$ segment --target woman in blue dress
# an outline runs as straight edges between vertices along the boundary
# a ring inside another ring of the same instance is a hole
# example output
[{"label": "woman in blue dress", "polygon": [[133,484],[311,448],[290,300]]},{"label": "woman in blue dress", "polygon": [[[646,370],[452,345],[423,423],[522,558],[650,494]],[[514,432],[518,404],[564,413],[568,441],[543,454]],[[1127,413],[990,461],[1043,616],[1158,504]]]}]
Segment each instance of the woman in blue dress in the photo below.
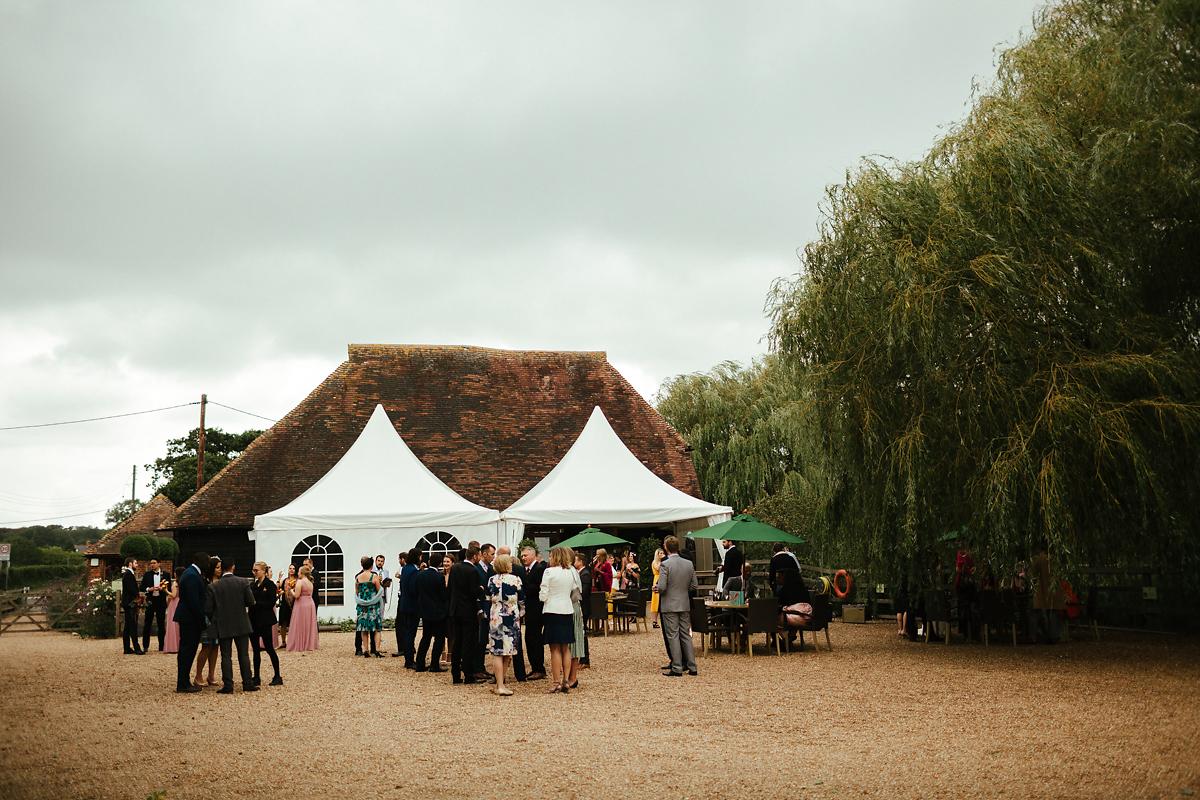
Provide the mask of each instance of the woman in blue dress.
[{"label": "woman in blue dress", "polygon": [[512,556],[499,554],[493,562],[495,573],[489,580],[487,586],[487,596],[491,603],[489,619],[489,635],[488,648],[494,660],[494,670],[496,685],[493,690],[497,695],[510,696],[514,693],[505,686],[505,678],[521,636],[521,618],[524,614],[524,593],[521,579],[512,574]]},{"label": "woman in blue dress", "polygon": [[362,640],[362,656],[371,658],[370,645],[372,632],[382,631],[382,593],[379,575],[371,571],[374,561],[369,555],[361,558],[362,570],[356,577],[356,596],[357,614],[356,629]]}]

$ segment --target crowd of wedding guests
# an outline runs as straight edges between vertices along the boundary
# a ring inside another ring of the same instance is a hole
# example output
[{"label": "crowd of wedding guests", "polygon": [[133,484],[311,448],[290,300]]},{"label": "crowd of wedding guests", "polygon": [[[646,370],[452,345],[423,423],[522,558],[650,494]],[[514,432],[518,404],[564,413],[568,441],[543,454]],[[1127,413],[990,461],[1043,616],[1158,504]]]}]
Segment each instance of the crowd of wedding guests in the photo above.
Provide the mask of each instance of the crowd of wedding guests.
[{"label": "crowd of wedding guests", "polygon": [[[517,683],[550,679],[550,693],[566,693],[579,686],[579,671],[587,666],[584,614],[584,586],[591,586],[581,577],[575,554],[569,548],[555,547],[546,562],[534,547],[522,548],[518,559],[509,548],[471,541],[462,553],[428,555],[416,548],[401,556],[397,582],[398,598],[395,626],[397,657],[404,658],[404,667],[419,672],[450,672],[452,684],[492,683],[495,694],[510,697],[509,672]],[[355,578],[360,644],[364,657],[372,656],[374,637],[382,628],[381,606],[386,579],[363,558],[363,571]],[[549,674],[546,665],[547,647],[550,661]]]},{"label": "crowd of wedding guests", "polygon": [[[404,667],[422,673],[450,672],[452,684],[490,683],[498,696],[513,695],[509,676],[518,683],[549,679],[548,693],[566,693],[579,686],[579,672],[591,666],[587,632],[591,593],[603,594],[611,614],[613,591],[638,588],[642,571],[632,550],[617,557],[600,548],[592,557],[565,547],[552,548],[547,562],[535,547],[524,547],[516,557],[509,548],[471,542],[462,552],[428,555],[417,547],[401,555],[395,577],[385,568],[386,556],[363,556],[353,585],[356,608],[356,656],[381,658],[380,641],[390,597],[396,598],[394,658],[404,658]],[[124,652],[145,654],[153,625],[156,621],[160,651],[177,653],[177,692],[193,693],[216,684],[216,663],[221,656],[221,694],[234,692],[232,657],[236,650],[243,691],[258,691],[264,653],[274,673],[269,685],[282,685],[277,647],[292,651],[317,650],[319,636],[315,600],[320,580],[309,559],[298,568],[292,563],[272,580],[270,567],[262,561],[253,564],[251,580],[235,575],[235,565],[199,551],[170,577],[153,560],[139,582],[136,559],[127,559],[123,576]],[[697,675],[689,615],[697,578],[691,562],[679,555],[679,540],[670,535],[654,555],[650,612],[655,628],[661,625],[668,662],[662,668],[664,676]],[[146,613],[139,647],[137,617],[142,604]]]},{"label": "crowd of wedding guests", "polygon": [[[197,552],[187,567],[179,567],[172,576],[159,569],[158,561],[152,559],[140,582],[136,579],[137,559],[127,558],[122,576],[123,635],[124,653],[144,655],[149,649],[151,625],[157,622],[158,650],[177,654],[177,691],[191,693],[216,685],[216,662],[221,656],[221,693],[233,693],[232,653],[236,650],[243,691],[257,691],[261,683],[262,657],[265,653],[274,673],[269,685],[283,685],[276,647],[293,651],[316,650],[318,641],[313,564],[307,558],[298,571],[294,564],[272,581],[270,567],[262,561],[253,563],[251,579],[236,576],[234,563],[224,564],[219,557]],[[137,613],[142,605],[146,608],[140,648],[137,639]]]}]

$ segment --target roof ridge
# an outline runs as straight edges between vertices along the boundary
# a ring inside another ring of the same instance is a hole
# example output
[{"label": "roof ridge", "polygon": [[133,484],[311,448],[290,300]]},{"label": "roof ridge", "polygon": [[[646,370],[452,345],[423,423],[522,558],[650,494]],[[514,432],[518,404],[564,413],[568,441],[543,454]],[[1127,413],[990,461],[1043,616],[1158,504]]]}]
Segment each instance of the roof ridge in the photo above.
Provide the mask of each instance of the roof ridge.
[{"label": "roof ridge", "polygon": [[566,350],[501,348],[472,345],[448,344],[361,343],[349,343],[347,347],[349,360],[354,361],[374,355],[386,356],[407,353],[417,353],[430,351],[439,352],[449,352],[480,353],[517,356],[526,355],[583,356],[599,360],[607,361],[607,352],[602,350]]}]

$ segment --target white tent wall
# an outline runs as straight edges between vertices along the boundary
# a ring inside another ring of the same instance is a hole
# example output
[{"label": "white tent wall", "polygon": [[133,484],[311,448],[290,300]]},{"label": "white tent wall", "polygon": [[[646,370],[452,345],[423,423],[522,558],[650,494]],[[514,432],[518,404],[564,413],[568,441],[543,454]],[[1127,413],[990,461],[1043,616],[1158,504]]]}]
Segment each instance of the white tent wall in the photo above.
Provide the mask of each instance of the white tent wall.
[{"label": "white tent wall", "polygon": [[[394,576],[398,563],[398,554],[409,550],[429,535],[440,533],[452,535],[463,549],[472,540],[501,544],[508,542],[496,541],[504,534],[499,522],[481,525],[456,525],[415,528],[398,528],[314,529],[278,531],[269,530],[249,532],[248,536],[255,544],[255,558],[269,564],[273,577],[292,563],[294,554],[306,552],[304,542],[315,535],[336,543],[342,555],[342,602],[318,606],[318,618],[343,620],[356,618],[353,580],[361,568],[360,557],[382,554],[386,557],[385,569]],[[388,594],[389,601],[384,617],[391,618],[395,613],[396,586]],[[324,586],[330,585],[327,575],[322,575]]]}]

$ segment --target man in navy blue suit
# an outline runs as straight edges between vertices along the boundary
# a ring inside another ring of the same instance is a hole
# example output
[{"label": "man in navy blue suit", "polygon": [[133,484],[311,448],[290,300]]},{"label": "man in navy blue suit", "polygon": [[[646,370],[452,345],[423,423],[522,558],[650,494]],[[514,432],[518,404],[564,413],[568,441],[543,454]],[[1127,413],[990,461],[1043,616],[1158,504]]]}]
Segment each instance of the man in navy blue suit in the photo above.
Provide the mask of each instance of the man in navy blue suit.
[{"label": "man in navy blue suit", "polygon": [[404,656],[405,660],[404,666],[408,669],[416,669],[415,652],[415,641],[420,612],[417,584],[418,575],[425,563],[425,556],[419,548],[414,547],[408,554],[405,564],[397,581],[398,589],[398,600],[396,622],[397,651],[392,657]]},{"label": "man in navy blue suit", "polygon": [[182,574],[178,582],[179,601],[173,619],[180,626],[180,638],[177,656],[177,692],[184,693],[201,692],[200,687],[191,685],[191,670],[203,631],[207,625],[205,613],[205,578],[197,564],[209,564],[208,553],[198,552],[193,555],[192,562]]}]

